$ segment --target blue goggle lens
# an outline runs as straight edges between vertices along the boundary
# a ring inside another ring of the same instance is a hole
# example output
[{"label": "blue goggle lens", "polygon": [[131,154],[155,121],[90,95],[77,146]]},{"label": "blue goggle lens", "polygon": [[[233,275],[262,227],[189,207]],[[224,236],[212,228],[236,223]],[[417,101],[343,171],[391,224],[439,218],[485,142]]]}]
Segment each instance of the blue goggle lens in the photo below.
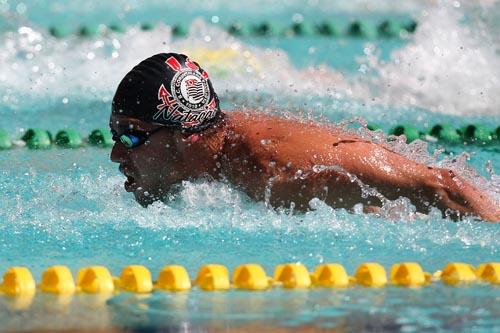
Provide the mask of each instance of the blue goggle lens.
[{"label": "blue goggle lens", "polygon": [[140,144],[140,140],[137,136],[130,134],[124,134],[120,136],[120,142],[126,146],[128,148],[132,148]]}]

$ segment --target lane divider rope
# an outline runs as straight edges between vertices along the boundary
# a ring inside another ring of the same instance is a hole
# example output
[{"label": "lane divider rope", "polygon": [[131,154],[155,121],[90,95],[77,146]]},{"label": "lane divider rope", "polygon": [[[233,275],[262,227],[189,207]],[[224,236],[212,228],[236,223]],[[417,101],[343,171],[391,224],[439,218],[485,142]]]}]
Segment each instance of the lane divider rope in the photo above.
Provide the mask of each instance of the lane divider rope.
[{"label": "lane divider rope", "polygon": [[6,131],[0,128],[0,150],[10,149],[14,147],[22,147],[26,146],[30,149],[48,149],[55,145],[62,148],[80,148],[89,145],[99,147],[112,147],[114,143],[111,132],[106,128],[94,129],[86,138],[82,138],[79,132],[73,129],[66,129],[58,131],[54,137],[50,131],[40,128],[31,128],[26,131],[19,140],[11,140]]},{"label": "lane divider rope", "polygon": [[[4,129],[0,129],[0,150],[5,150],[17,147],[22,147],[26,146],[30,149],[49,149],[54,145],[63,148],[79,148],[87,146],[108,147],[112,147],[114,143],[110,131],[106,128],[94,129],[86,138],[82,138],[79,132],[74,129],[69,128],[58,131],[54,137],[49,130],[37,128],[31,128],[26,131],[19,140],[12,140]],[[500,143],[500,126],[492,130],[480,124],[470,124],[460,128],[455,128],[447,124],[436,124],[427,132],[418,129],[408,124],[402,124],[396,126],[389,130],[388,134],[398,136],[405,135],[407,143],[419,139],[431,142],[438,142],[449,145],[470,144],[478,144],[482,145]],[[368,124],[367,128],[372,131],[381,130],[381,127],[375,124]]]},{"label": "lane divider rope", "polygon": [[218,264],[207,264],[200,268],[195,279],[191,280],[185,268],[180,265],[168,265],[162,268],[156,281],[153,280],[149,269],[141,265],[129,265],[122,270],[119,277],[113,277],[105,266],[92,266],[81,268],[77,274],[76,283],[70,270],[67,266],[58,265],[50,267],[43,272],[38,288],[29,269],[21,266],[7,268],[0,287],[0,293],[10,297],[33,296],[37,292],[65,295],[77,293],[96,294],[111,294],[122,291],[136,293],[150,293],[156,290],[172,292],[188,291],[195,287],[205,291],[223,291],[231,289],[237,289],[253,291],[268,290],[277,287],[288,289],[327,288],[344,288],[360,286],[378,288],[392,286],[415,288],[428,286],[439,281],[448,286],[459,286],[477,283],[500,285],[500,262],[483,263],[476,267],[466,263],[455,262],[449,263],[441,270],[431,273],[425,272],[417,262],[396,263],[392,266],[388,278],[384,266],[375,262],[368,262],[360,265],[352,276],[348,276],[343,266],[337,263],[328,263],[317,266],[313,272],[309,272],[305,265],[298,263],[279,264],[275,267],[273,276],[269,277],[261,265],[253,263],[241,265],[235,268],[230,279],[228,267]]},{"label": "lane divider rope", "polygon": [[[244,37],[281,37],[316,36],[321,36],[335,38],[345,37],[358,38],[405,38],[410,34],[414,33],[417,27],[417,22],[413,20],[398,20],[390,18],[375,22],[356,20],[352,21],[343,26],[335,21],[327,20],[319,22],[311,22],[305,21],[288,24],[280,24],[270,21],[265,21],[260,23],[254,24],[247,22],[234,22],[222,27],[232,35]],[[127,31],[127,25],[119,22],[115,22],[110,24],[87,24],[81,25],[75,32],[63,25],[51,25],[49,28],[49,33],[56,38],[65,38],[71,35],[76,35],[80,37],[93,37],[105,34],[108,32],[123,33]],[[170,26],[172,30],[172,35],[176,37],[186,37],[189,29],[187,24],[174,24]],[[138,25],[142,31],[147,31],[152,30],[155,26],[155,22],[144,22]]]},{"label": "lane divider rope", "polygon": [[[491,129],[481,124],[469,124],[460,128],[456,128],[448,124],[435,124],[428,132],[418,129],[410,124],[403,124],[393,127],[389,132],[389,134],[398,136],[401,135],[405,135],[407,142],[411,142],[417,139],[434,142],[438,141],[447,144],[458,144],[469,143],[484,144],[500,142],[500,125],[495,129]],[[375,130],[380,129],[380,126],[373,124],[367,126],[371,130]]]}]

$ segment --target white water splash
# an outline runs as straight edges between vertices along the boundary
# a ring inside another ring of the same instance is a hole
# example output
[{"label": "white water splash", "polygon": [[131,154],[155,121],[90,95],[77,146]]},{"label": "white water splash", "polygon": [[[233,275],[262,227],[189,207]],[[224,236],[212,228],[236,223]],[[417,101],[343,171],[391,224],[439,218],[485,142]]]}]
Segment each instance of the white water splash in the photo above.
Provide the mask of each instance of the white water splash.
[{"label": "white water splash", "polygon": [[[495,32],[491,31],[476,17],[471,17],[458,1],[440,1],[440,6],[423,12],[418,20],[419,26],[410,43],[401,49],[394,51],[388,64],[382,63],[372,45],[366,49],[366,61],[373,75],[368,78],[371,94],[375,103],[381,103],[385,105],[410,106],[418,106],[434,112],[459,115],[470,115],[483,114],[500,115],[500,69],[499,44],[492,43]],[[491,8],[494,12],[498,7]],[[362,86],[367,82],[362,82]]]},{"label": "white water splash", "polygon": [[428,166],[453,170],[457,174],[487,193],[493,201],[500,205],[500,184],[498,180],[499,177],[495,174],[490,160],[485,166],[489,174],[488,180],[481,176],[476,169],[471,166],[468,162],[470,156],[467,152],[463,152],[456,155],[443,155],[445,148],[436,149],[431,155],[428,142],[418,139],[408,144],[403,136],[388,135],[380,131],[371,131],[367,129],[364,121],[359,121],[360,127],[354,130],[347,127],[358,122],[357,120],[350,120],[340,124],[343,130],[371,141],[383,145],[392,151],[406,157],[411,160]]},{"label": "white water splash", "polygon": [[234,92],[258,92],[294,96],[329,96],[332,101],[345,98],[359,100],[364,103],[403,106],[418,106],[435,112],[462,115],[487,114],[500,115],[500,74],[500,60],[490,42],[495,33],[480,25],[475,17],[464,22],[464,16],[473,9],[465,9],[456,1],[443,1],[428,7],[418,19],[419,27],[408,45],[393,53],[391,62],[386,64],[379,60],[372,46],[368,45],[365,49],[368,73],[351,76],[324,66],[300,70],[296,69],[283,51],[256,47],[244,43],[218,27],[199,19],[192,22],[188,39],[172,40],[170,28],[161,24],[151,31],[142,31],[136,26],[122,35],[103,30],[104,35],[89,39],[73,37],[61,40],[51,37],[44,29],[22,25],[17,30],[4,33],[0,38],[0,84],[2,101],[12,109],[24,109],[32,105],[36,108],[39,99],[58,101],[65,104],[77,102],[83,98],[106,102],[110,101],[119,82],[126,72],[143,59],[160,52],[185,52],[195,59],[209,72],[216,88],[222,98]]},{"label": "white water splash", "polygon": [[[37,185],[28,191],[32,199],[28,202],[21,198],[4,201],[6,208],[0,217],[6,227],[23,230],[26,225],[35,225],[38,232],[45,231],[62,241],[85,242],[81,235],[89,230],[107,228],[125,233],[132,228],[139,227],[168,234],[172,231],[193,228],[210,232],[222,229],[246,232],[282,232],[296,234],[301,232],[330,234],[336,238],[377,244],[383,241],[383,237],[398,240],[398,244],[391,244],[400,248],[431,247],[435,244],[451,244],[456,242],[494,247],[498,240],[489,225],[466,219],[458,223],[442,223],[440,212],[416,216],[410,203],[404,198],[387,202],[381,213],[381,218],[366,214],[354,215],[342,210],[334,210],[319,199],[313,199],[310,204],[314,211],[294,215],[286,211],[269,209],[263,204],[251,201],[244,194],[224,183],[203,181],[183,183],[180,191],[166,203],[157,202],[145,209],[135,202],[130,194],[123,191],[123,176],[111,176],[102,170],[94,174],[85,174],[78,176],[52,176],[48,174],[38,174]],[[433,232],[429,232],[428,223],[432,223]],[[52,192],[47,196],[47,188]],[[20,206],[14,203],[21,200]]]}]

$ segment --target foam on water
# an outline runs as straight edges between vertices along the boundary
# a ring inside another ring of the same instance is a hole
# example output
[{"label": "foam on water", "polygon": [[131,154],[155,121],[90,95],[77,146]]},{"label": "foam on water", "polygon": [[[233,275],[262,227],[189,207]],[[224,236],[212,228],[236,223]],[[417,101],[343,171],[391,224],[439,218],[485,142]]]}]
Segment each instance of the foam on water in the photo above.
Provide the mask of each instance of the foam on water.
[{"label": "foam on water", "polygon": [[[406,46],[393,52],[391,61],[386,64],[380,61],[373,48],[366,47],[368,71],[372,70],[375,75],[371,78],[371,92],[375,103],[382,103],[390,105],[417,106],[436,112],[459,115],[484,114],[499,115],[500,109],[500,71],[499,44],[493,42],[498,30],[492,32],[479,17],[467,15],[459,1],[440,1],[440,6],[422,13],[418,20],[419,26],[410,43]],[[497,13],[498,7],[492,6],[491,10]]]},{"label": "foam on water", "polygon": [[[407,202],[399,200],[389,202],[381,218],[363,214],[351,214],[341,210],[335,210],[318,200],[312,200],[311,207],[315,210],[302,214],[292,214],[286,210],[271,211],[262,203],[255,203],[244,194],[224,182],[183,182],[178,193],[170,197],[166,203],[157,202],[145,209],[135,202],[132,195],[123,191],[124,176],[116,176],[105,154],[100,154],[99,159],[90,161],[76,152],[67,153],[63,162],[49,172],[38,167],[36,157],[30,157],[31,162],[21,165],[17,169],[3,172],[0,201],[6,209],[1,210],[2,229],[11,230],[27,237],[26,229],[34,227],[38,233],[46,233],[53,239],[67,243],[84,245],[90,242],[86,237],[98,230],[104,230],[111,235],[115,232],[133,234],[137,228],[152,233],[169,234],[173,231],[191,230],[213,233],[223,230],[242,234],[242,238],[254,233],[286,234],[285,238],[295,239],[299,235],[307,234],[318,239],[341,239],[355,247],[378,245],[390,242],[392,248],[425,253],[437,245],[477,246],[492,254],[496,254],[500,230],[472,219],[467,219],[458,223],[443,222],[440,213],[432,213],[428,216],[416,216]],[[23,184],[22,188],[16,188],[15,184]],[[429,233],[430,223],[434,232]],[[10,154],[24,154],[18,151]],[[4,242],[3,246],[11,246]]]},{"label": "foam on water", "polygon": [[[406,46],[394,52],[389,63],[381,62],[373,45],[367,43],[359,74],[352,75],[325,66],[313,67],[301,70],[294,67],[285,53],[279,50],[265,49],[247,44],[229,35],[216,25],[208,24],[199,18],[191,24],[189,37],[184,40],[173,40],[169,28],[160,24],[152,31],[142,31],[137,27],[129,29],[124,35],[108,32],[103,36],[90,39],[70,38],[59,40],[49,36],[45,29],[10,19],[17,28],[0,35],[0,87],[3,92],[2,100],[7,109],[30,113],[48,105],[75,103],[82,100],[110,101],[120,78],[137,63],[155,53],[172,51],[188,53],[208,70],[222,98],[236,92],[255,92],[293,96],[306,96],[308,100],[315,96],[327,96],[327,105],[346,98],[357,100],[364,104],[377,104],[402,107],[420,107],[438,113],[465,115],[483,114],[500,115],[500,97],[496,93],[500,88],[500,61],[491,43],[496,32],[482,18],[469,15],[464,23],[464,16],[473,10],[454,1],[440,1],[438,6],[430,6],[418,17],[419,27]],[[43,106],[39,106],[40,98],[44,100]]]},{"label": "foam on water", "polygon": [[344,86],[344,91],[350,91],[341,73],[325,69],[301,71],[295,69],[287,58],[286,54],[278,50],[261,49],[247,45],[231,36],[221,29],[196,19],[191,26],[189,37],[185,40],[173,41],[169,27],[160,24],[154,31],[144,32],[137,28],[129,29],[125,35],[117,35],[110,32],[107,37],[88,40],[73,37],[63,41],[53,38],[41,29],[23,26],[12,32],[7,32],[2,37],[3,51],[0,47],[0,85],[4,90],[3,100],[12,110],[21,108],[27,112],[32,112],[30,106],[35,107],[42,98],[65,104],[77,102],[83,99],[93,99],[106,102],[111,100],[115,88],[125,73],[142,60],[154,54],[162,52],[185,52],[198,61],[208,70],[222,97],[229,92],[247,92],[260,91],[269,93],[278,91],[289,94],[308,93],[318,90],[318,94],[326,94],[332,86]]}]

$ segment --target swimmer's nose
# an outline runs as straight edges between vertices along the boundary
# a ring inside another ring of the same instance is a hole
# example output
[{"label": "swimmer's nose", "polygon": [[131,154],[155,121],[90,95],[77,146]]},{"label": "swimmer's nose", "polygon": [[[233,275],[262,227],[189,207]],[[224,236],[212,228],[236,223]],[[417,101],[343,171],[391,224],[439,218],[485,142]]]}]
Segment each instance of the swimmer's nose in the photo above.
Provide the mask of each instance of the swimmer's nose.
[{"label": "swimmer's nose", "polygon": [[126,148],[123,144],[119,142],[115,142],[112,149],[110,156],[111,161],[117,163],[119,163],[124,162],[126,155]]}]

